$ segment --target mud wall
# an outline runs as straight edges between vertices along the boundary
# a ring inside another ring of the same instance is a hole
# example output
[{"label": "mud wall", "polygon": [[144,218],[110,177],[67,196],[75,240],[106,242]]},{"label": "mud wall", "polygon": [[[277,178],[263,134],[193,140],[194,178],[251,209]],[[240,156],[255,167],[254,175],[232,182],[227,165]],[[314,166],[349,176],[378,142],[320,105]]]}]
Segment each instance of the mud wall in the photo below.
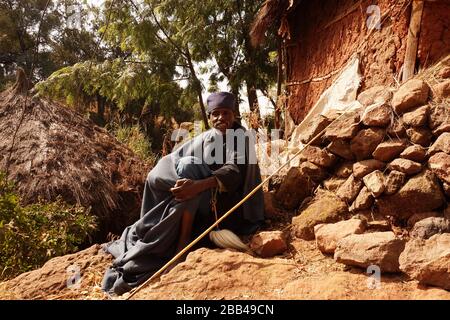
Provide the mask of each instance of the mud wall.
[{"label": "mud wall", "polygon": [[[286,44],[286,64],[287,86],[289,95],[287,107],[292,117],[298,125],[323,92],[332,82],[354,52],[360,52],[363,79],[360,90],[379,84],[393,85],[399,77],[405,54],[407,33],[411,10],[408,0],[364,0],[360,1],[350,0],[317,0],[313,1],[302,1],[288,17],[291,39]],[[419,44],[419,61],[421,65],[433,63],[441,56],[450,51],[449,38],[450,16],[450,1],[444,0],[425,3],[422,25],[422,33]],[[371,5],[378,5],[382,21],[380,28],[370,31],[367,25],[368,19],[373,17],[374,12],[366,12]]]}]

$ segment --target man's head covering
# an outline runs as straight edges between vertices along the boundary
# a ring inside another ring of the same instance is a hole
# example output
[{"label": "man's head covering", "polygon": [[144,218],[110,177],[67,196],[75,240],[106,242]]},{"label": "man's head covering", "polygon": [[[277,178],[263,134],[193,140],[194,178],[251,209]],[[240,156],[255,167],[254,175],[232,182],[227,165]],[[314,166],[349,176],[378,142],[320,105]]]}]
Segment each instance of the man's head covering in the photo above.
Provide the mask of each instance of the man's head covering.
[{"label": "man's head covering", "polygon": [[216,109],[221,108],[227,108],[234,111],[235,107],[235,98],[234,94],[227,92],[215,92],[217,93],[212,93],[207,99],[207,113],[209,114]]}]

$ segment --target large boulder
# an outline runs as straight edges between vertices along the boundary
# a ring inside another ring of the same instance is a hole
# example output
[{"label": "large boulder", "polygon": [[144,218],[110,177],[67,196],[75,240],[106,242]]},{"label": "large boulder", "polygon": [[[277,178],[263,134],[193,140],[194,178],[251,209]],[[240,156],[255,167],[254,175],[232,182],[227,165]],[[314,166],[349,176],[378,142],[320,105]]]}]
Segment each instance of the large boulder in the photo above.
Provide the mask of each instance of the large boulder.
[{"label": "large boulder", "polygon": [[335,155],[339,156],[347,160],[353,160],[355,157],[350,148],[350,144],[346,141],[341,139],[338,139],[333,141],[327,146],[327,150]]},{"label": "large boulder", "polygon": [[362,92],[357,96],[357,100],[364,106],[366,107],[375,104],[383,103],[387,102],[391,99],[393,94],[390,88],[380,85],[381,86],[376,86],[368,89]]},{"label": "large boulder", "polygon": [[365,230],[365,223],[358,219],[348,219],[350,220],[341,221],[336,223],[330,224],[320,224],[315,226],[314,229],[315,237],[317,245],[320,251],[324,253],[334,253],[338,241],[350,235],[355,234],[362,234]]},{"label": "large boulder", "polygon": [[[333,121],[323,115],[319,115],[315,117],[308,123],[308,124],[306,128],[301,132],[299,138],[301,142],[305,144],[309,143],[309,142],[332,122]],[[321,141],[321,137],[323,136],[323,133],[315,139],[312,143],[314,145],[320,145]]]},{"label": "large boulder", "polygon": [[419,127],[424,126],[427,122],[429,113],[429,109],[428,105],[425,105],[414,110],[406,113],[403,116],[403,121],[406,125],[415,127]]},{"label": "large boulder", "polygon": [[408,129],[407,128],[406,133],[409,139],[412,143],[422,145],[420,146],[428,147],[430,144],[433,136],[431,131],[428,128],[424,127],[412,127]]},{"label": "large boulder", "polygon": [[399,257],[405,246],[405,241],[395,237],[394,232],[374,232],[372,233],[351,235],[344,238],[339,241],[335,250],[334,259],[338,262],[348,265],[366,268],[374,264],[380,268],[382,273],[387,272],[399,272]]},{"label": "large boulder", "polygon": [[394,170],[402,172],[406,174],[407,175],[413,175],[422,171],[422,166],[421,164],[407,159],[403,159],[399,158],[394,160],[388,164],[388,169],[390,170]]},{"label": "large boulder", "polygon": [[381,161],[388,162],[396,158],[406,147],[407,146],[406,142],[407,141],[395,139],[397,140],[393,140],[380,143],[372,154],[374,159],[380,160]]},{"label": "large boulder", "polygon": [[450,155],[446,153],[442,152],[440,152],[435,154],[430,158],[428,162],[428,166],[434,174],[435,173],[443,182],[450,183]]},{"label": "large boulder", "polygon": [[406,175],[405,173],[399,171],[393,170],[388,175],[385,181],[385,187],[384,194],[389,195],[391,195],[395,193],[403,186],[405,181]]},{"label": "large boulder", "polygon": [[337,167],[334,173],[335,176],[339,178],[347,178],[352,174],[353,170],[353,163],[351,162],[343,162]]},{"label": "large boulder", "polygon": [[429,211],[427,212],[415,213],[408,219],[407,223],[407,227],[412,229],[416,223],[424,219],[432,217],[437,217],[439,216],[439,212],[433,211]]},{"label": "large boulder", "polygon": [[406,244],[405,249],[400,256],[400,269],[412,278],[417,280],[421,283],[440,287],[450,291],[450,233],[445,233],[432,236],[431,238],[426,240],[420,239],[413,239]]},{"label": "large boulder", "polygon": [[376,170],[365,176],[363,179],[364,184],[375,198],[379,197],[384,191],[385,189],[385,180],[384,176],[382,172],[378,170]]},{"label": "large boulder", "polygon": [[431,172],[423,171],[423,172],[413,177],[395,194],[388,196],[381,197],[375,200],[381,214],[385,215],[394,216],[404,219],[408,218],[413,214],[427,211],[431,211],[440,207],[446,201],[436,177]]},{"label": "large boulder", "polygon": [[370,106],[366,108],[362,117],[362,121],[364,125],[368,126],[372,126],[385,127],[389,125],[391,121],[392,115],[392,109],[389,104],[384,103],[375,104]]},{"label": "large boulder", "polygon": [[294,236],[306,240],[314,240],[314,226],[323,223],[333,223],[344,219],[347,217],[348,213],[347,205],[332,193],[327,191],[319,191],[314,198],[300,214],[292,219],[292,231]]},{"label": "large boulder", "polygon": [[320,182],[326,178],[327,174],[326,170],[322,167],[319,166],[311,162],[307,161],[306,162],[302,162],[299,167],[301,174],[310,178],[314,181],[316,182]]},{"label": "large boulder", "polygon": [[348,112],[340,118],[329,125],[325,132],[324,137],[325,138],[331,141],[338,139],[350,139],[354,137],[357,133],[359,129],[359,125],[360,119],[359,113],[355,112]]},{"label": "large boulder", "polygon": [[344,183],[340,186],[336,192],[337,196],[342,200],[349,204],[352,203],[355,198],[356,198],[360,191],[363,186],[363,182],[361,180],[357,179],[352,175],[350,175]]},{"label": "large boulder", "polygon": [[437,101],[441,101],[445,99],[450,97],[450,79],[448,80],[446,80],[438,84],[433,87],[434,97]]},{"label": "large boulder", "polygon": [[307,146],[300,155],[300,160],[303,161],[308,161],[313,163],[319,166],[326,167],[330,167],[335,163],[336,159],[336,157],[332,154],[318,147],[312,146]]},{"label": "large boulder", "polygon": [[404,123],[403,122],[402,118],[396,118],[390,125],[387,130],[387,133],[393,138],[405,138],[406,136],[406,127]]},{"label": "large boulder", "polygon": [[450,122],[450,108],[444,103],[440,104],[431,106],[430,111],[430,113],[428,119],[428,126],[433,130],[434,130],[440,126]]},{"label": "large boulder", "polygon": [[285,237],[282,231],[265,231],[255,234],[252,238],[250,244],[250,248],[260,256],[263,257],[272,257],[276,255],[281,254],[287,250],[287,246],[286,242]]},{"label": "large boulder", "polygon": [[400,157],[406,159],[417,162],[422,162],[426,159],[427,153],[426,149],[420,145],[414,144],[414,145],[407,147],[400,155]]},{"label": "large boulder", "polygon": [[400,114],[408,111],[415,107],[425,104],[428,99],[430,89],[428,85],[423,81],[419,79],[411,79],[404,83],[393,96],[392,102],[392,106],[396,113]]},{"label": "large boulder", "polygon": [[362,160],[371,157],[372,153],[376,148],[382,141],[385,135],[385,130],[381,128],[370,128],[359,131],[358,133],[351,141],[350,146],[351,150],[358,160]]},{"label": "large boulder", "polygon": [[444,152],[448,154],[450,154],[450,133],[447,132],[440,135],[433,144],[428,151],[428,155],[431,156],[436,153],[440,152]]},{"label": "large boulder", "polygon": [[307,176],[301,173],[300,169],[297,167],[291,167],[286,176],[275,194],[275,198],[278,203],[283,207],[289,210],[297,208],[304,199],[309,196],[316,185],[314,181]]},{"label": "large boulder", "polygon": [[384,169],[386,165],[384,162],[374,159],[367,159],[369,160],[365,160],[354,163],[353,168],[353,174],[357,179],[361,179],[368,174],[376,170],[380,170]]},{"label": "large boulder", "polygon": [[326,180],[322,183],[325,189],[332,192],[336,192],[339,188],[339,187],[343,185],[347,180],[346,178],[340,178],[332,177]]},{"label": "large boulder", "polygon": [[374,198],[372,194],[366,186],[364,186],[361,190],[349,209],[352,212],[369,209],[373,205],[374,201]]},{"label": "large boulder", "polygon": [[416,238],[427,239],[436,234],[449,233],[450,231],[450,220],[443,217],[429,217],[419,221],[414,224],[413,228],[410,233],[410,237]]}]

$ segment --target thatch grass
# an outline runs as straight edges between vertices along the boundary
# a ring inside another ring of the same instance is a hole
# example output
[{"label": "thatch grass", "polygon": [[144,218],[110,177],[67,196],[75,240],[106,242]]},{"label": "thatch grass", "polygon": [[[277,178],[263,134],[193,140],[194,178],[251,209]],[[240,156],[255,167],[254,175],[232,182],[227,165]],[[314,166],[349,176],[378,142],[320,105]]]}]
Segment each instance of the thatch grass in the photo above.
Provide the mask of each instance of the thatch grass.
[{"label": "thatch grass", "polygon": [[60,195],[66,203],[79,204],[85,207],[92,207],[92,213],[99,217],[102,238],[110,231],[119,232],[138,217],[144,179],[148,170],[147,165],[128,148],[120,143],[104,129],[97,126],[90,120],[62,105],[39,98],[29,97],[24,86],[27,83],[19,71],[18,81],[15,85],[0,94],[0,170],[6,172],[9,180],[14,181],[25,204],[36,202],[40,199],[53,202]]}]

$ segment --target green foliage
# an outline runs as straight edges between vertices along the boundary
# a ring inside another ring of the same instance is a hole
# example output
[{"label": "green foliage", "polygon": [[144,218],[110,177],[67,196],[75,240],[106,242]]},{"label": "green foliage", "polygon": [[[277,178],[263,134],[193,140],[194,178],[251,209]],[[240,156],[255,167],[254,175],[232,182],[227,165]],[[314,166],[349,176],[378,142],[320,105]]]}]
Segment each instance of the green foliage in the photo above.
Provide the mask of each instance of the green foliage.
[{"label": "green foliage", "polygon": [[20,197],[15,193],[13,183],[7,181],[4,174],[0,172],[0,280],[11,278],[21,273],[40,267],[50,258],[77,251],[77,246],[87,240],[88,234],[96,228],[95,218],[87,210],[81,207],[68,205],[60,199],[50,203],[40,203],[24,206],[20,205]]},{"label": "green foliage", "polygon": [[151,151],[151,144],[142,131],[138,125],[132,126],[122,126],[116,125],[112,130],[116,138],[122,143],[128,146],[133,152],[144,160],[147,161],[155,162],[156,158],[155,154]]}]

